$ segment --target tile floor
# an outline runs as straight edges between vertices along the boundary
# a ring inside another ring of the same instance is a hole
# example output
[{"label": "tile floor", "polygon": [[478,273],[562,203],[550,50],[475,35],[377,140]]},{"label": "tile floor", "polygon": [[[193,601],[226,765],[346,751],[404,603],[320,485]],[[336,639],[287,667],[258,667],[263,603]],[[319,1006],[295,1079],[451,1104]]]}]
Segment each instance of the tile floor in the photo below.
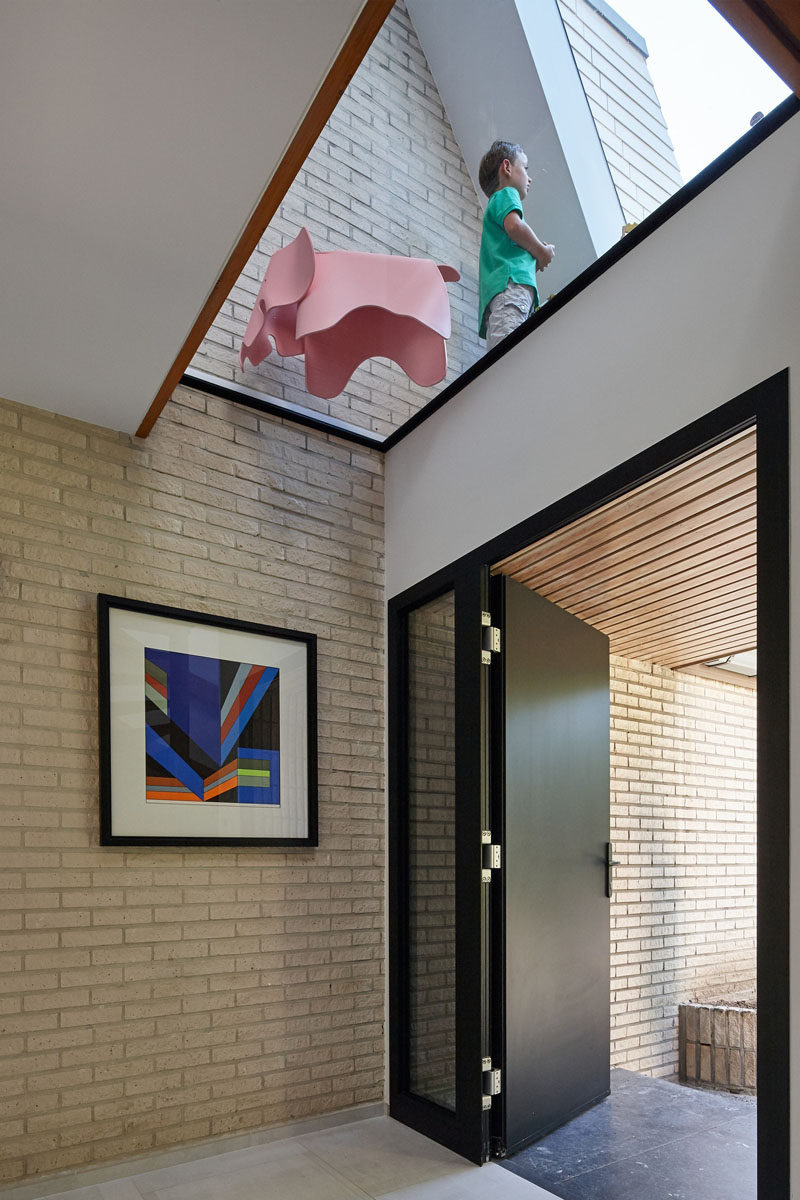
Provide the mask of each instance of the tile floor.
[{"label": "tile floor", "polygon": [[530,1148],[503,1162],[477,1167],[387,1117],[375,1117],[149,1171],[49,1195],[46,1200],[376,1200],[600,1200],[756,1200],[756,1099],[703,1091],[615,1069],[611,1097]]},{"label": "tile floor", "polygon": [[617,1069],[612,1071],[612,1094],[604,1101],[534,1145],[503,1162],[505,1169],[538,1184],[562,1200],[756,1200],[756,1098],[698,1089]]},{"label": "tile floor", "polygon": [[134,1175],[121,1179],[48,1195],[48,1200],[373,1200],[379,1196],[382,1200],[552,1200],[552,1194],[493,1163],[479,1168],[387,1117],[375,1117],[320,1132],[310,1133]]}]

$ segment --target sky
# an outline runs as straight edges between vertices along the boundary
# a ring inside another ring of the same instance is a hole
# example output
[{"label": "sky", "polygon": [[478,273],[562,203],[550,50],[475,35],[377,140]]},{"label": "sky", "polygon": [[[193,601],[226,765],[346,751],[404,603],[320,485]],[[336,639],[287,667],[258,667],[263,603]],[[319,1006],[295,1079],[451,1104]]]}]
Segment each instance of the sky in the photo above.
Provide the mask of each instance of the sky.
[{"label": "sky", "polygon": [[789,89],[706,0],[607,0],[614,9],[645,38],[650,56],[647,61],[685,183],[749,129],[751,117],[758,111],[767,113],[789,94]]}]

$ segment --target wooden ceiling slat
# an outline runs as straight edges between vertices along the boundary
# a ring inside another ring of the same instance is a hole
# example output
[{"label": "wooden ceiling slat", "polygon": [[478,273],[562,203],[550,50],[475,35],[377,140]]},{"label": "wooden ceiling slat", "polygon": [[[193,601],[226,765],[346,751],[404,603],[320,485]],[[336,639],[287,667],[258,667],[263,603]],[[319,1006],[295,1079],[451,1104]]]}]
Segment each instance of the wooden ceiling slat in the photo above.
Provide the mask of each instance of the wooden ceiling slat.
[{"label": "wooden ceiling slat", "polygon": [[695,647],[687,652],[670,654],[664,654],[664,664],[673,669],[677,669],[681,666],[692,665],[756,649],[757,642],[756,629],[752,628],[739,635],[730,635],[730,641],[727,647],[721,654],[718,650],[718,642],[713,640],[700,647]]},{"label": "wooden ceiling slat", "polygon": [[[649,636],[655,640],[661,632],[677,633],[698,628],[700,623],[708,618],[709,613],[721,610],[711,606],[703,599],[689,607],[680,607],[636,623],[628,622],[611,627],[603,621],[598,622],[597,627],[613,641],[621,638]],[[742,593],[733,594],[725,600],[724,611],[732,617],[753,613],[755,592],[752,588]]]},{"label": "wooden ceiling slat", "polygon": [[[668,586],[674,577],[679,582],[690,581],[695,571],[707,569],[708,573],[721,572],[728,568],[737,566],[742,555],[755,555],[756,545],[755,535],[749,534],[728,544],[723,555],[712,549],[703,556],[696,556],[673,573],[669,567],[659,573],[658,578],[636,580],[636,596],[646,596],[649,583],[664,583]],[[605,604],[620,599],[627,602],[631,594],[630,584],[621,583],[603,593],[596,591],[587,598],[597,601],[601,609]],[[579,604],[562,604],[570,611],[579,616]],[[582,615],[581,619],[588,619]]]},{"label": "wooden ceiling slat", "polygon": [[682,544],[648,562],[639,561],[627,569],[618,569],[606,576],[593,573],[584,578],[577,576],[572,579],[559,581],[559,587],[538,587],[534,588],[555,602],[568,606],[588,592],[598,594],[601,588],[607,585],[610,593],[619,588],[627,589],[630,585],[643,580],[664,578],[674,570],[692,570],[691,564],[703,565],[716,555],[724,555],[731,546],[741,550],[756,545],[756,523],[753,518],[734,525],[726,525],[707,536],[694,540],[691,551],[687,544]]},{"label": "wooden ceiling slat", "polygon": [[492,572],[507,574],[609,635],[611,653],[669,666],[692,665],[756,646],[756,523],[755,430],[751,429],[679,466],[496,564]]},{"label": "wooden ceiling slat", "polygon": [[709,667],[703,664],[691,664],[679,668],[687,674],[699,680],[708,680],[732,684],[753,690],[757,688],[757,676],[750,676],[737,672],[732,672],[721,667]]},{"label": "wooden ceiling slat", "polygon": [[747,516],[755,517],[755,498],[754,487],[747,487],[744,491],[729,499],[720,500],[710,511],[708,506],[687,517],[678,509],[671,518],[653,526],[641,526],[625,535],[619,535],[612,541],[591,546],[569,558],[565,557],[549,571],[548,564],[543,564],[542,569],[522,572],[518,578],[536,590],[558,588],[563,580],[569,580],[579,574],[591,579],[595,575],[607,575],[617,563],[640,564],[646,569],[648,563],[660,557],[663,551],[671,547],[677,548],[715,530],[724,531]]},{"label": "wooden ceiling slat", "polygon": [[748,575],[737,583],[725,583],[705,591],[698,589],[679,599],[670,591],[660,604],[655,605],[645,602],[635,609],[633,605],[627,606],[623,611],[607,615],[603,612],[597,619],[602,622],[603,630],[610,636],[622,629],[634,629],[652,627],[663,621],[673,621],[677,614],[690,615],[698,610],[703,611],[711,605],[731,604],[745,601],[752,604],[756,594],[755,580]]},{"label": "wooden ceiling slat", "polygon": [[745,469],[752,469],[755,446],[755,430],[747,430],[721,445],[710,449],[628,493],[589,513],[568,526],[557,530],[538,541],[534,546],[522,549],[494,566],[494,573],[512,574],[527,555],[536,560],[542,559],[562,542],[571,546],[579,539],[620,520],[636,519],[638,514],[652,503],[681,491],[687,491],[696,486],[706,491],[705,481],[716,472],[730,468],[734,474],[722,476],[722,483],[742,472],[738,469],[745,463]]},{"label": "wooden ceiling slat", "polygon": [[538,545],[540,554],[533,553],[536,548],[526,552],[530,559],[519,561],[515,567],[515,578],[528,570],[545,574],[564,563],[573,562],[596,554],[598,549],[608,545],[621,548],[651,534],[708,513],[711,506],[716,510],[724,503],[749,495],[754,498],[755,486],[755,455],[749,452],[746,457],[721,471],[715,483],[705,480],[695,480],[691,487],[656,498],[636,513],[616,519],[572,538],[559,538],[558,542],[547,539]]},{"label": "wooden ceiling slat", "polygon": [[755,649],[757,637],[755,628],[751,625],[736,630],[730,629],[724,632],[724,636],[727,640],[727,649],[719,654],[720,634],[714,634],[705,639],[698,639],[694,641],[678,641],[670,645],[665,645],[655,651],[649,646],[645,645],[645,655],[635,648],[627,650],[621,657],[643,661],[655,662],[674,668],[678,665],[686,665],[692,663],[702,663],[748,649]]},{"label": "wooden ceiling slat", "polygon": [[704,653],[700,656],[689,659],[675,659],[663,664],[674,670],[678,670],[705,664],[706,662],[738,654],[746,653],[757,649],[757,642],[754,638],[750,641],[745,640],[732,644],[722,653],[718,653],[714,650]]},{"label": "wooden ceiling slat", "polygon": [[755,581],[757,557],[755,551],[730,568],[731,574],[719,582],[719,563],[713,559],[705,569],[672,576],[651,585],[647,580],[643,581],[638,591],[632,590],[611,602],[604,600],[576,607],[573,613],[589,623],[605,614],[636,613],[653,601],[658,604],[671,603],[674,597],[676,603],[681,603],[697,589],[710,587],[711,582],[724,589],[729,578],[734,583],[746,578]]},{"label": "wooden ceiling slat", "polygon": [[755,631],[756,625],[752,612],[746,612],[714,619],[710,616],[685,630],[665,631],[651,636],[621,637],[615,639],[613,652],[622,655],[628,654],[632,646],[646,644],[652,653],[658,653],[679,645],[689,646],[712,639],[716,640],[720,634],[727,636],[731,634],[751,630]]},{"label": "wooden ceiling slat", "polygon": [[[745,625],[755,626],[755,615],[752,607],[746,607],[730,613],[725,610],[709,611],[694,622],[683,626],[652,631],[646,635],[653,647],[661,646],[669,641],[685,640],[716,631],[724,627],[734,627],[739,628]],[[642,641],[642,633],[632,635],[618,634],[615,639],[616,644],[620,645],[630,640]]]},{"label": "wooden ceiling slat", "polygon": [[699,665],[735,654],[742,653],[755,648],[756,642],[755,631],[749,631],[747,635],[737,636],[730,634],[729,649],[722,653],[718,651],[719,642],[715,639],[700,647],[691,647],[677,646],[672,650],[660,650],[657,657],[646,647],[646,653],[631,652],[618,656],[628,661],[655,663],[673,670],[677,670],[692,665]]}]

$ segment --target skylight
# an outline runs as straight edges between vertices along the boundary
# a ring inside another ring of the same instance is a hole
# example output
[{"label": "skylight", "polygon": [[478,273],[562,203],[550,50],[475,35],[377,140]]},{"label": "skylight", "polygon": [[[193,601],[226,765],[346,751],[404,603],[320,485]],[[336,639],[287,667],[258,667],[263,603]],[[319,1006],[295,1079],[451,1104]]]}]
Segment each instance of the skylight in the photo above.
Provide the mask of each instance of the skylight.
[{"label": "skylight", "polygon": [[[619,0],[617,11],[601,0],[500,0],[465,10],[458,0],[398,0],[195,356],[188,376],[229,386],[245,402],[269,402],[282,411],[310,414],[380,438],[388,437],[484,358],[485,345],[478,335],[478,262],[484,201],[477,185],[477,162],[498,134],[525,145],[534,185],[524,204],[525,217],[542,239],[556,245],[556,259],[537,279],[543,307],[680,189],[687,175],[749,127],[752,112],[769,109],[787,90],[704,0],[677,0],[668,7],[653,0]],[[317,252],[344,251],[425,259],[454,268],[460,280],[445,279],[452,321],[445,376],[435,386],[418,385],[391,359],[376,356],[358,366],[340,393],[328,399],[312,393],[303,358],[272,353],[257,364],[239,361],[240,348],[267,265],[275,252],[291,244],[305,227]],[[696,82],[689,134],[715,127],[713,135],[690,138],[673,96],[676,78],[687,92]],[[508,82],[498,89],[486,48],[502,43]],[[719,73],[731,42],[735,45],[734,96],[722,90]],[[756,64],[750,91],[743,60]],[[673,148],[670,111],[674,113],[678,156]],[[670,49],[670,38],[677,33],[679,52]]]}]

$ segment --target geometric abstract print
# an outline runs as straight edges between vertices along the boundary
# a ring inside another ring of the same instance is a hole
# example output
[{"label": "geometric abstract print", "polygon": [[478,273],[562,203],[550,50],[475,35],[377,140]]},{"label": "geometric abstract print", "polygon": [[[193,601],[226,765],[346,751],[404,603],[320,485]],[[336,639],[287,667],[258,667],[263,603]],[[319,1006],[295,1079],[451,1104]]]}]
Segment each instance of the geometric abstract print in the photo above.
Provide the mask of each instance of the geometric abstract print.
[{"label": "geometric abstract print", "polygon": [[177,801],[235,804],[279,805],[280,797],[279,669],[155,649],[145,648],[144,675],[146,736],[146,800],[152,802]]}]

